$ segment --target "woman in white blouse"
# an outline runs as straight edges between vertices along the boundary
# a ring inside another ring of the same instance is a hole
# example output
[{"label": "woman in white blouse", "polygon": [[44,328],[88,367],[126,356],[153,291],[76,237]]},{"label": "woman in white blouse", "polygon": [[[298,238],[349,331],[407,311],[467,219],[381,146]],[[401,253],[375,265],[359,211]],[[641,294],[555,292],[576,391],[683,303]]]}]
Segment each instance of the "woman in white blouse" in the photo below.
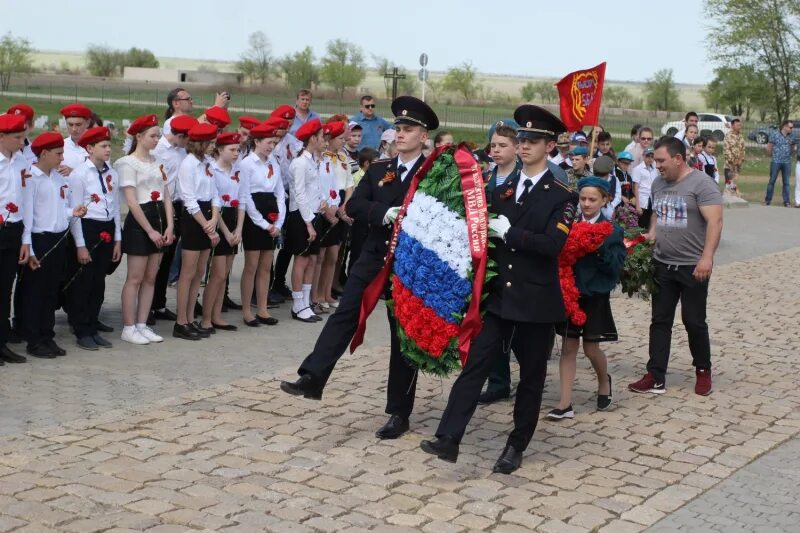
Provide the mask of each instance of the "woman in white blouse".
[{"label": "woman in white blouse", "polygon": [[140,345],[164,341],[146,323],[153,297],[155,280],[161,258],[161,250],[173,242],[173,215],[171,198],[158,164],[151,152],[157,145],[160,135],[156,115],[149,115],[136,119],[127,130],[133,137],[133,143],[129,154],[117,160],[114,166],[129,209],[123,228],[122,249],[127,256],[127,276],[122,292],[123,329],[121,339],[127,342]]},{"label": "woman in white blouse", "polygon": [[[280,164],[271,156],[277,140],[275,134],[276,130],[273,125],[264,123],[251,129],[252,149],[247,157],[242,160],[240,170],[242,200],[246,203],[246,213],[243,231],[243,245],[245,252],[245,264],[241,280],[241,293],[243,308],[243,320],[246,325],[256,327],[261,324],[276,325],[279,320],[269,315],[267,297],[270,279],[270,273],[275,245],[285,218],[285,192],[281,176]],[[256,294],[257,310],[255,318],[249,304],[252,300],[254,285]]]},{"label": "woman in white blouse", "polygon": [[222,317],[222,309],[225,292],[225,283],[242,239],[242,232],[245,215],[245,204],[240,193],[241,186],[240,171],[237,167],[241,135],[237,133],[221,133],[216,137],[215,150],[216,157],[210,168],[213,174],[219,200],[221,205],[219,222],[217,231],[221,234],[219,242],[212,251],[210,274],[203,295],[203,316],[200,326],[204,329],[216,329],[228,331],[236,331],[237,327],[226,322]]},{"label": "woman in white blouse", "polygon": [[177,289],[177,319],[173,329],[173,337],[193,341],[209,337],[213,332],[213,328],[203,328],[194,322],[194,311],[196,299],[206,267],[211,248],[217,245],[219,241],[217,226],[219,219],[219,209],[221,205],[211,165],[213,161],[205,156],[217,135],[218,127],[212,124],[201,123],[188,131],[187,157],[182,161],[178,171],[178,183],[185,209],[181,217],[181,269]]}]

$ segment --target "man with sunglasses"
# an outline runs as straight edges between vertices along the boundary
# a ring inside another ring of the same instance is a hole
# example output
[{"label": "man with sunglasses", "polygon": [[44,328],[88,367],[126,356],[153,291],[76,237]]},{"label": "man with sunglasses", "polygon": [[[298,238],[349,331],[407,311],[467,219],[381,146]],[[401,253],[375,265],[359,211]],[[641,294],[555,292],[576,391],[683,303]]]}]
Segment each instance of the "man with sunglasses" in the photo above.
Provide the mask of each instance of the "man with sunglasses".
[{"label": "man with sunglasses", "polygon": [[[178,87],[169,92],[167,96],[167,108],[164,115],[165,121],[162,127],[162,134],[167,135],[171,134],[171,121],[176,117],[184,115],[191,115],[193,108],[193,98],[187,90],[181,87]],[[230,94],[224,91],[216,94],[214,104],[215,106],[227,109],[230,99]]]},{"label": "man with sunglasses", "polygon": [[392,125],[382,117],[376,114],[375,109],[376,106],[374,97],[370,95],[363,95],[360,100],[360,112],[349,119],[362,127],[362,137],[361,142],[358,146],[358,150],[368,147],[374,149],[378,149],[381,140],[381,136],[385,130],[392,128]]},{"label": "man with sunglasses", "polygon": [[654,139],[654,133],[652,129],[646,126],[640,128],[637,143],[630,151],[634,158],[631,166],[634,168],[642,163],[645,150],[653,145]]}]

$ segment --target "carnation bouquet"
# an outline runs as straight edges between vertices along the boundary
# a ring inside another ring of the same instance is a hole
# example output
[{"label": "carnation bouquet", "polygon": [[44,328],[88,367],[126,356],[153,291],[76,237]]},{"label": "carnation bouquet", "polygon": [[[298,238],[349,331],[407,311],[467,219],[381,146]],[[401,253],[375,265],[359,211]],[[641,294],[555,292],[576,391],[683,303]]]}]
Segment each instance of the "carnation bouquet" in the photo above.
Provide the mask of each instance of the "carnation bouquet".
[{"label": "carnation bouquet", "polygon": [[644,236],[644,230],[638,226],[638,216],[634,207],[630,205],[619,206],[613,218],[624,230],[624,242],[628,252],[620,280],[621,291],[630,297],[637,294],[646,300],[657,291],[654,275],[654,266],[652,262],[653,242],[647,240]]},{"label": "carnation bouquet", "polygon": [[[361,315],[368,314],[375,291],[382,289],[386,281],[391,281],[392,299],[388,304],[397,321],[397,331],[403,355],[415,366],[424,372],[444,376],[459,369],[466,361],[470,342],[482,327],[479,308],[484,280],[490,279],[488,254],[488,213],[480,169],[466,147],[442,147],[428,158],[414,177],[398,216],[384,269],[365,292]],[[363,324],[360,324],[351,348],[359,344],[363,335]]]}]

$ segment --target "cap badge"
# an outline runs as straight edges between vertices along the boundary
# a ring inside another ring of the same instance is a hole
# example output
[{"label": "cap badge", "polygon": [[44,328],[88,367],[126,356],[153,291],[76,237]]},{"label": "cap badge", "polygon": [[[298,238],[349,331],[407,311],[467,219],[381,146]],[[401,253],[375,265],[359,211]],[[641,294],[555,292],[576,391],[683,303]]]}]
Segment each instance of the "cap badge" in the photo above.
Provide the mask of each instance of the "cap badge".
[{"label": "cap badge", "polygon": [[526,127],[530,128],[531,126],[532,128],[532,123],[533,122],[529,121],[526,123]]},{"label": "cap badge", "polygon": [[408,114],[408,111],[404,109],[404,111],[403,109],[401,113],[404,117],[405,116]]}]

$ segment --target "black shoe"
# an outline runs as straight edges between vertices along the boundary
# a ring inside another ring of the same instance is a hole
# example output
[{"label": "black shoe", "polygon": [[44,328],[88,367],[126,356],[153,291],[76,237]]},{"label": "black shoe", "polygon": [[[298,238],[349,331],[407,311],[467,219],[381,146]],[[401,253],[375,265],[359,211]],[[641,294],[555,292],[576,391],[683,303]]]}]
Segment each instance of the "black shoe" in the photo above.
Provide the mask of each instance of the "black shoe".
[{"label": "black shoe", "polygon": [[380,439],[397,439],[409,430],[409,419],[395,414],[390,416],[389,420],[375,433],[376,437]]},{"label": "black shoe", "polygon": [[254,318],[253,320],[249,321],[245,319],[243,319],[243,321],[247,326],[252,327],[260,327],[260,324],[258,320]]},{"label": "black shoe", "polygon": [[98,320],[96,324],[96,329],[101,332],[109,333],[114,332],[114,328],[105,324]]},{"label": "black shoe", "polygon": [[318,384],[311,376],[306,374],[301,376],[294,382],[282,381],[280,385],[281,390],[289,394],[315,400],[321,400],[324,386]]},{"label": "black shoe", "polygon": [[[297,312],[291,311],[291,317],[296,320],[307,323],[314,323],[318,321],[317,318],[318,318],[315,314],[311,317],[307,318],[301,318]],[[301,312],[303,311],[302,309]]]},{"label": "black shoe", "polygon": [[502,400],[510,398],[510,391],[492,390],[488,389],[480,395],[478,400],[480,404],[491,404],[496,402]]},{"label": "black shoe", "polygon": [[226,295],[223,300],[223,307],[225,308],[236,310],[240,310],[244,307],[242,305],[238,304],[231,300],[229,296]]},{"label": "black shoe", "polygon": [[188,324],[181,324],[175,323],[173,330],[173,337],[193,341],[200,340],[201,336]]},{"label": "black shoe", "polygon": [[456,464],[459,451],[459,443],[451,436],[436,437],[438,438],[435,440],[422,440],[419,447],[428,454],[436,455],[439,459]]},{"label": "black shoe", "polygon": [[574,416],[574,411],[572,405],[570,405],[564,409],[559,409],[557,408],[550,411],[546,416],[549,420],[559,420],[568,418],[573,420]]},{"label": "black shoe", "polygon": [[32,345],[29,344],[26,348],[26,353],[31,356],[38,358],[47,359],[53,359],[56,357],[56,353],[50,348],[44,344],[40,344]]},{"label": "black shoe", "polygon": [[98,351],[99,347],[92,336],[88,336],[81,337],[77,339],[77,345],[81,348],[85,350],[92,351]]},{"label": "black shoe", "polygon": [[278,324],[279,320],[273,317],[262,317],[257,314],[256,315],[256,319],[259,323],[271,326],[276,325]]},{"label": "black shoe", "polygon": [[207,338],[216,333],[213,328],[205,328],[200,325],[199,322],[193,322],[188,325],[191,327],[199,334],[201,338]]},{"label": "black shoe", "polygon": [[272,290],[283,296],[288,299],[292,297],[292,291],[284,284],[282,284],[277,286],[273,286]]},{"label": "black shoe", "polygon": [[270,290],[268,294],[268,302],[272,304],[278,305],[282,303],[286,302],[286,298],[279,292],[274,290]]},{"label": "black shoe", "polygon": [[234,325],[228,324],[223,325],[214,323],[212,321],[212,327],[217,330],[228,331],[237,331],[238,327]]},{"label": "black shoe", "polygon": [[597,399],[597,409],[602,411],[607,409],[611,405],[612,401],[612,379],[609,373],[608,377],[609,387],[609,395],[602,395],[598,394]]},{"label": "black shoe", "polygon": [[54,352],[58,356],[64,356],[68,353],[64,349],[57,345],[53,339],[48,339],[44,344]]},{"label": "black shoe", "polygon": [[508,444],[495,464],[492,471],[495,473],[510,474],[516,470],[521,466],[523,452]]},{"label": "black shoe", "polygon": [[113,344],[109,341],[97,334],[96,334],[92,336],[92,337],[95,343],[101,348],[112,348]]},{"label": "black shoe", "polygon": [[24,356],[20,355],[9,349],[5,344],[0,347],[0,360],[11,363],[24,363],[28,360]]},{"label": "black shoe", "polygon": [[22,335],[17,331],[13,329],[9,332],[7,343],[14,344],[18,344],[22,343],[24,339]]},{"label": "black shoe", "polygon": [[166,308],[158,310],[153,310],[152,313],[154,315],[155,319],[169,321],[173,321],[177,320],[177,315],[173,312]]},{"label": "black shoe", "polygon": [[148,326],[152,326],[156,325],[156,317],[154,311],[151,310],[148,314],[148,316],[146,320],[146,325]]}]

